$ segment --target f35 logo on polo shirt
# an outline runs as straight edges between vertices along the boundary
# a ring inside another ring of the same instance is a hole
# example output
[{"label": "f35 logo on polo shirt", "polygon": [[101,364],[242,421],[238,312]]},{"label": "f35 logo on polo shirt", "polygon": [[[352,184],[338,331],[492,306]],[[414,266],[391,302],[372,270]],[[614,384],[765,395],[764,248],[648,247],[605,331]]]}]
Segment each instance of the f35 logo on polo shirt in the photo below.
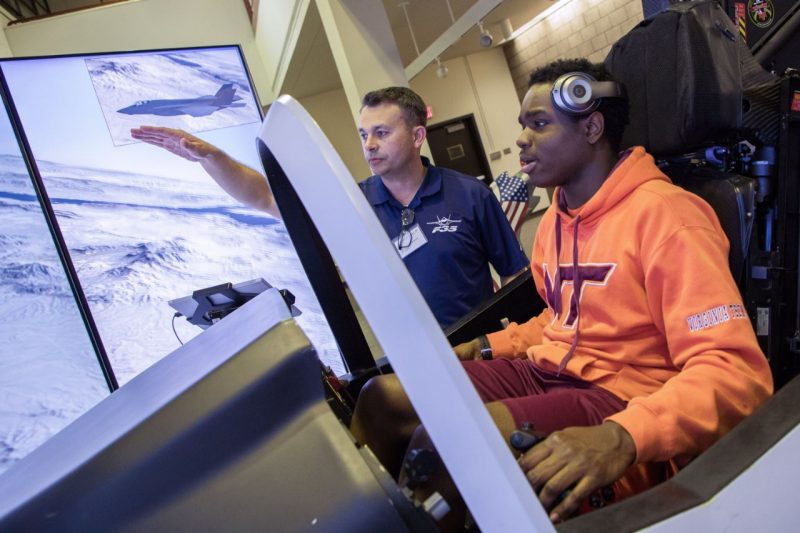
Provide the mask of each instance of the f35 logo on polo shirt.
[{"label": "f35 logo on polo shirt", "polygon": [[451,219],[450,216],[444,217],[437,217],[437,221],[428,222],[429,225],[436,225],[431,233],[448,232],[456,232],[458,228],[457,223],[461,222],[461,219],[455,220]]}]

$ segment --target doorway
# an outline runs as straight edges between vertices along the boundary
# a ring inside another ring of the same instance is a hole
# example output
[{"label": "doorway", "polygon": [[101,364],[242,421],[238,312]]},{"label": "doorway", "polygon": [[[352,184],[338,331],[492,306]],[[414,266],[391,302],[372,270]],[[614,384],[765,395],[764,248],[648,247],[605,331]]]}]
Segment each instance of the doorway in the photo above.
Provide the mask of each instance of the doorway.
[{"label": "doorway", "polygon": [[488,185],[493,181],[491,168],[487,159],[477,128],[474,116],[470,114],[427,127],[427,137],[432,156],[437,165],[455,170],[462,173],[476,177]]}]

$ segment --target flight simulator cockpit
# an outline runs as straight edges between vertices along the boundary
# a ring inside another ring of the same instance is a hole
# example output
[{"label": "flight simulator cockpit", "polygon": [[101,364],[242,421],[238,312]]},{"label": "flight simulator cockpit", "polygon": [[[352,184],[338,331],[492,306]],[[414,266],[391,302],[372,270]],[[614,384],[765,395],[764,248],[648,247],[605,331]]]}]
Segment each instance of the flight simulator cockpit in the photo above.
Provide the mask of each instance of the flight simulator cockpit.
[{"label": "flight simulator cockpit", "polygon": [[[124,156],[82,163],[44,144],[59,120],[36,125],[25,96],[36,64],[47,65],[50,58],[0,61],[9,133],[21,153],[5,156],[8,209],[28,213],[41,202],[45,229],[57,244],[58,255],[18,275],[37,275],[39,293],[46,293],[42,272],[59,292],[38,307],[50,318],[65,316],[64,294],[75,294],[79,316],[89,333],[72,351],[98,355],[97,382],[108,384],[111,394],[96,392],[85,412],[0,473],[0,531],[120,530],[439,531],[438,521],[449,512],[448,500],[437,492],[421,502],[413,493],[433,469],[427,449],[408,459],[401,482],[392,478],[371,449],[356,440],[348,428],[361,387],[375,375],[396,374],[467,507],[469,531],[791,530],[798,522],[792,501],[799,487],[800,397],[799,199],[800,77],[797,5],[758,43],[743,39],[735,22],[741,7],[702,0],[661,8],[613,45],[604,65],[625,87],[632,111],[623,146],[644,145],[670,180],[704,199],[715,212],[730,244],[729,267],[775,382],[775,396],[665,482],[620,502],[602,491],[575,516],[554,525],[509,448],[535,446],[536,436],[523,430],[511,444],[502,437],[451,347],[536,315],[546,307],[528,271],[450,327],[441,329],[371,207],[329,140],[302,106],[288,94],[273,101],[263,122],[245,72],[220,88],[217,74],[242,60],[235,46],[59,59],[58,68],[92,87],[80,100],[98,105],[86,128],[110,141],[108,152]],[[153,120],[179,120],[180,126],[229,148],[242,144],[252,147],[282,214],[283,222],[242,209],[176,166],[173,180],[161,181],[159,164],[172,164],[170,155],[134,172],[127,165],[148,159],[147,147],[135,144],[127,132],[141,124],[141,113]],[[139,72],[142,86],[152,90],[161,70],[177,64],[200,91],[188,96],[167,85],[165,97],[138,97],[109,84],[108,72]],[[146,348],[160,356],[137,367],[136,335],[163,328],[165,339]],[[671,31],[691,38],[691,48],[669,47],[659,37]],[[268,280],[243,275],[263,259],[273,274]],[[214,279],[210,266],[228,273],[233,279]],[[21,189],[24,175],[32,176],[34,192]],[[53,264],[63,265],[64,279],[56,282]],[[157,206],[150,192],[155,188],[167,201]],[[148,237],[156,227],[167,228],[156,240]]]}]

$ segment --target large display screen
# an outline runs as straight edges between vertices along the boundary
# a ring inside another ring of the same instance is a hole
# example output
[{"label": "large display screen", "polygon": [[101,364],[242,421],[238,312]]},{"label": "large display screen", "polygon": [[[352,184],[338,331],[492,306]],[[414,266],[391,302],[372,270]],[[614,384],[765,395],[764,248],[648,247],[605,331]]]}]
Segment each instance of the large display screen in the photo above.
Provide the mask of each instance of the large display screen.
[{"label": "large display screen", "polygon": [[69,423],[108,395],[110,391],[69,283],[11,125],[5,106],[0,105],[0,317],[0,467],[0,474]]},{"label": "large display screen", "polygon": [[167,302],[190,295],[193,291],[230,282],[234,284],[261,278],[276,288],[290,290],[301,313],[296,319],[325,363],[339,375],[346,371],[336,344],[281,221],[241,205],[226,194],[197,163],[188,161],[155,146],[133,140],[130,129],[147,124],[185,130],[219,147],[240,162],[261,171],[255,140],[261,121],[261,111],[238,46],[97,55],[4,60],[0,66],[34,160],[116,379],[122,385],[154,362],[203,330],[179,317]]}]

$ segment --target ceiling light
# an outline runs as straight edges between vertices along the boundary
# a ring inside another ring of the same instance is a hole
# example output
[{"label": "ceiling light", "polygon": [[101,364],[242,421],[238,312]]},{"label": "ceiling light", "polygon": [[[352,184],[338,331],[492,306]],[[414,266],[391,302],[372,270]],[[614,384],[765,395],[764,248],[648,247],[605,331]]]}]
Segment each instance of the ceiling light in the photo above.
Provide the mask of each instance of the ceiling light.
[{"label": "ceiling light", "polygon": [[493,38],[492,34],[488,31],[484,29],[482,22],[478,21],[478,26],[480,30],[480,39],[479,37],[480,46],[484,48],[488,48],[492,46],[493,42]]},{"label": "ceiling light", "polygon": [[438,56],[435,59],[438,66],[436,72],[437,77],[441,78],[442,79],[447,77],[449,72],[448,68],[446,65],[442,64]]}]

